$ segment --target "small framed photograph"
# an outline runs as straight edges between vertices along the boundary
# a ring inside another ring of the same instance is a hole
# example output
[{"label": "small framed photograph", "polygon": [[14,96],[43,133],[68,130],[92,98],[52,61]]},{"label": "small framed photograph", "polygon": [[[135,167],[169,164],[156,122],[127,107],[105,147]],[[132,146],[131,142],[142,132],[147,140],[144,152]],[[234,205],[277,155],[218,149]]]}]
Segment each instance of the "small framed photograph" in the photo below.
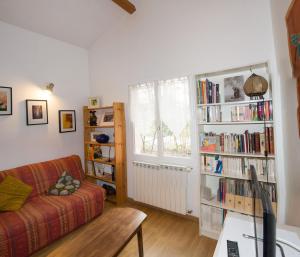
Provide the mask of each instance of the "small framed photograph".
[{"label": "small framed photograph", "polygon": [[104,114],[103,114],[101,119],[100,126],[110,126],[114,125],[114,115],[113,111],[108,111],[110,112],[106,111],[108,112],[104,112]]},{"label": "small framed photograph", "polygon": [[26,100],[26,109],[27,125],[39,125],[48,124],[48,111],[47,100]]},{"label": "small framed photograph", "polygon": [[242,76],[236,76],[232,77],[224,78],[224,88],[225,102],[229,102],[244,101],[245,99],[245,94],[243,89],[244,81],[244,77]]},{"label": "small framed photograph", "polygon": [[62,133],[71,132],[75,132],[76,130],[76,115],[75,110],[59,110],[59,132]]},{"label": "small framed photograph", "polygon": [[96,177],[97,176],[103,176],[104,174],[105,169],[105,165],[100,163],[94,162],[94,168]]},{"label": "small framed photograph", "polygon": [[10,87],[4,87],[0,86],[0,115],[12,115],[12,88]]},{"label": "small framed photograph", "polygon": [[104,134],[100,132],[91,132],[90,134],[91,138],[90,141],[92,142],[96,142],[96,137],[101,134]]},{"label": "small framed photograph", "polygon": [[92,109],[99,108],[100,106],[100,98],[98,97],[90,97],[88,100],[88,109]]}]

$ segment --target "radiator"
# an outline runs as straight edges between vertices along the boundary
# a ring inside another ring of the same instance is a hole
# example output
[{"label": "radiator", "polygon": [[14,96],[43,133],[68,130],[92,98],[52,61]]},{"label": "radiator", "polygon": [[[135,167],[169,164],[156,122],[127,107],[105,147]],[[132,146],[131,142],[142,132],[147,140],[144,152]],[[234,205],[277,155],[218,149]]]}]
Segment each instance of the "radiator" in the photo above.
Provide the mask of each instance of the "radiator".
[{"label": "radiator", "polygon": [[136,201],[144,203],[164,209],[181,214],[186,214],[187,208],[187,183],[188,173],[192,168],[178,166],[166,165],[157,165],[133,161],[133,166],[135,181],[135,199]]}]

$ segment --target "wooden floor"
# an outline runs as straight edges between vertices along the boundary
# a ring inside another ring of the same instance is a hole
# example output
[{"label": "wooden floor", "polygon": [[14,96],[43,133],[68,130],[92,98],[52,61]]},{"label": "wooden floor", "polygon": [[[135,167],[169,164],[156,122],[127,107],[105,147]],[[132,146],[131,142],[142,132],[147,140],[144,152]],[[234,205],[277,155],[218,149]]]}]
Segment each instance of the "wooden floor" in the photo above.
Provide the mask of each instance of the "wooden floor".
[{"label": "wooden floor", "polygon": [[[193,220],[190,220],[149,207],[130,203],[125,205],[127,206],[139,209],[143,211],[149,216],[143,225],[143,231],[144,249],[145,257],[212,257],[216,245],[216,241],[205,237],[199,237],[198,232],[198,223]],[[62,244],[67,240],[74,238],[80,231],[84,230],[84,226],[59,240],[35,254],[34,257],[45,257],[58,246]],[[138,246],[136,236],[131,241],[125,248],[119,256],[122,257],[138,257]],[[115,205],[106,202],[104,212],[114,207]]]}]

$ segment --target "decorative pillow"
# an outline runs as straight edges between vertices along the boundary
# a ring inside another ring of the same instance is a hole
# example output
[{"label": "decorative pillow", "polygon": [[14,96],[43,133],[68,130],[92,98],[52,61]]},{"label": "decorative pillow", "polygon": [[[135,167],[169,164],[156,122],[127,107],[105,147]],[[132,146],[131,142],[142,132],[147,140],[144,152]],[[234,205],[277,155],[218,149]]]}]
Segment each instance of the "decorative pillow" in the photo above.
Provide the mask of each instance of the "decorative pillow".
[{"label": "decorative pillow", "polygon": [[4,179],[0,185],[0,211],[15,211],[21,208],[32,191],[32,187],[24,183],[20,180],[14,177],[8,175]]},{"label": "decorative pillow", "polygon": [[61,176],[56,183],[56,184],[50,187],[48,192],[50,195],[63,196],[69,195],[73,193],[80,188],[80,181],[75,179],[65,171],[64,171]]}]

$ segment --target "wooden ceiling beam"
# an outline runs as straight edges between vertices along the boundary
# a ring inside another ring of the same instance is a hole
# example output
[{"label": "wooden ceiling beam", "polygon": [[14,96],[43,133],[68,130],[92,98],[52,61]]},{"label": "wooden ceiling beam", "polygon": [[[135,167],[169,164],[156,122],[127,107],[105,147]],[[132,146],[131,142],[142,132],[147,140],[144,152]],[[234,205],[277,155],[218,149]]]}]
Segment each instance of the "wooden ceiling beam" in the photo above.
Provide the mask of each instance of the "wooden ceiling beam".
[{"label": "wooden ceiling beam", "polygon": [[123,9],[129,13],[130,14],[134,13],[136,10],[135,5],[133,5],[130,1],[126,0],[111,0],[118,5]]}]

